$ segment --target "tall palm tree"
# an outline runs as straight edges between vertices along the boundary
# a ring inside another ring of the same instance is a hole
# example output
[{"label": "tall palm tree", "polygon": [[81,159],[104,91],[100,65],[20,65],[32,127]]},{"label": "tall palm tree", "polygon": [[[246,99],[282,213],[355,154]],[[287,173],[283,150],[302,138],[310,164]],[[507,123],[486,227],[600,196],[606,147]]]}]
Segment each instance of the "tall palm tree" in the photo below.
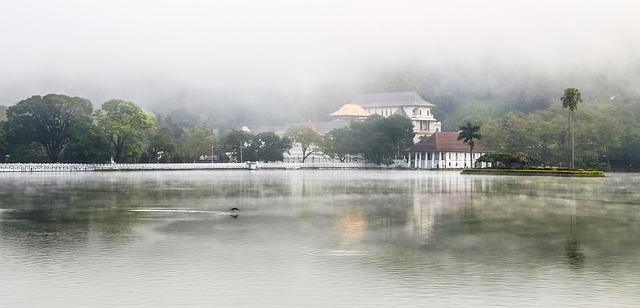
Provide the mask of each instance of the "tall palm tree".
[{"label": "tall palm tree", "polygon": [[473,159],[472,154],[475,143],[475,140],[478,140],[482,138],[481,134],[479,134],[480,126],[471,124],[471,122],[467,122],[464,126],[459,127],[460,131],[457,140],[463,140],[463,142],[469,145],[470,149],[470,167],[473,168]]},{"label": "tall palm tree", "polygon": [[568,88],[564,90],[564,95],[561,99],[564,108],[569,108],[569,114],[568,118],[569,124],[569,128],[571,135],[571,165],[572,169],[575,168],[575,153],[574,142],[575,144],[573,121],[574,123],[574,112],[577,108],[578,103],[582,102],[581,95],[578,89],[574,88]]}]

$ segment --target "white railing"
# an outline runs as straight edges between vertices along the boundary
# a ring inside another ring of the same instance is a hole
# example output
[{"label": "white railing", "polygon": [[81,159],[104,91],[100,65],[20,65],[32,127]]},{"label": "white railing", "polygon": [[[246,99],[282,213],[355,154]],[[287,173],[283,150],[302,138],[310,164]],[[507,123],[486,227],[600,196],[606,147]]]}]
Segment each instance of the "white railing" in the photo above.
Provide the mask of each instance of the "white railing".
[{"label": "white railing", "polygon": [[292,163],[276,162],[270,163],[253,162],[249,163],[163,163],[131,164],[127,163],[117,164],[86,164],[64,163],[4,163],[0,164],[0,172],[66,172],[89,171],[115,171],[119,170],[126,171],[155,170],[210,170],[251,169],[285,169],[289,170],[298,169],[387,169],[391,168],[402,169],[408,169],[411,167],[407,163],[396,164],[389,166],[380,166],[368,163]]}]

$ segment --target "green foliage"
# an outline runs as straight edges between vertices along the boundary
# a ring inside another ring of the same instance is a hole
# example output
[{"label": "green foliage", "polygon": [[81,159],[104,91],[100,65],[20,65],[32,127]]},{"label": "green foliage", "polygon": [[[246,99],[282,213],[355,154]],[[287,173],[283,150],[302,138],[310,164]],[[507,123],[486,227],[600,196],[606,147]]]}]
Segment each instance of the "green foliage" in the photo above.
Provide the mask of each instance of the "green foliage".
[{"label": "green foliage", "polygon": [[571,165],[573,169],[575,165],[575,142],[574,119],[574,112],[577,108],[578,103],[582,102],[581,95],[578,89],[572,88],[567,88],[564,92],[564,96],[561,97],[562,104],[563,108],[569,108],[569,129],[571,136]]},{"label": "green foliage", "polygon": [[304,163],[309,156],[314,153],[320,153],[321,144],[324,142],[324,138],[321,135],[311,128],[307,126],[292,126],[285,132],[285,136],[293,142],[300,144],[302,151],[302,162]]},{"label": "green foliage", "polygon": [[[608,99],[603,102],[586,103],[589,108],[583,108],[580,113],[575,113],[575,166],[585,168],[616,168],[635,169],[639,167],[640,151],[640,105],[617,100],[613,101]],[[571,167],[570,158],[566,151],[570,143],[565,112],[560,104],[555,104],[547,109],[527,114],[516,112],[509,113],[503,119],[486,122],[481,128],[482,144],[499,151],[506,152],[521,152],[525,153],[538,163],[542,165]]]},{"label": "green foliage", "polygon": [[253,161],[257,160],[257,150],[253,144],[253,137],[249,133],[239,130],[232,130],[222,137],[222,144],[226,147],[231,148],[233,153],[232,157],[235,162]]},{"label": "green foliage", "polygon": [[178,147],[176,155],[180,157],[183,162],[195,162],[200,156],[209,155],[211,152],[211,147],[216,143],[215,140],[212,127],[207,123],[203,123],[199,125],[183,127],[181,132],[182,138],[180,144]]},{"label": "green foliage", "polygon": [[7,120],[5,127],[11,142],[17,144],[28,144],[35,142],[43,146],[49,162],[58,162],[62,151],[78,128],[79,123],[92,112],[92,105],[87,99],[55,94],[50,94],[43,96],[34,96],[21,101],[7,109]]},{"label": "green foliage", "polygon": [[109,162],[112,155],[111,150],[111,142],[105,132],[96,126],[95,127],[88,117],[87,120],[81,122],[78,127],[79,128],[72,136],[68,146],[63,150],[63,161],[71,163],[105,163]]},{"label": "green foliage", "polygon": [[273,132],[264,132],[266,133],[261,133],[254,136],[252,143],[255,147],[256,151],[256,160],[269,162],[284,161],[284,152],[287,152],[291,147],[291,141],[287,138],[281,138]]},{"label": "green foliage", "polygon": [[578,89],[574,88],[569,88],[565,89],[564,94],[561,98],[563,108],[569,108],[570,112],[572,112],[577,109],[577,107],[578,103],[582,102],[581,94]]},{"label": "green foliage", "polygon": [[8,148],[8,152],[10,154],[6,162],[43,163],[48,162],[47,155],[43,145],[36,142],[26,144],[22,143],[18,144],[10,144]]},{"label": "green foliage", "polygon": [[581,169],[577,170],[561,169],[486,169],[467,169],[463,170],[462,174],[481,174],[504,175],[529,175],[552,176],[582,177],[605,177],[604,172],[600,170],[585,170]]},{"label": "green foliage", "polygon": [[6,113],[6,111],[7,107],[0,105],[0,122],[3,122],[7,120]]},{"label": "green foliage", "polygon": [[7,143],[6,134],[4,129],[2,126],[4,125],[0,125],[0,155],[3,155],[0,157],[0,161],[2,161],[4,160],[4,156],[6,152],[7,148]]},{"label": "green foliage", "polygon": [[[460,131],[457,140],[463,140],[463,142],[469,145],[470,149],[470,154],[471,154],[475,145],[475,140],[478,140],[482,138],[482,136],[479,132],[481,127],[478,125],[474,125],[470,122],[467,122],[464,126],[460,126],[459,129]],[[472,156],[470,155],[470,166],[473,166]]]},{"label": "green foliage", "polygon": [[98,125],[109,137],[113,145],[114,153],[114,160],[121,163],[125,158],[134,159],[140,154],[146,130],[155,127],[147,114],[139,107],[133,103],[120,100],[109,100],[102,105],[101,109],[96,110],[95,114],[97,118]]},{"label": "green foliage", "polygon": [[147,148],[146,153],[148,156],[147,158],[149,162],[165,162],[170,161],[171,155],[175,150],[177,146],[177,142],[173,136],[170,127],[166,126],[161,127],[157,127],[149,130],[149,134],[147,137]]},{"label": "green foliage", "polygon": [[533,161],[527,154],[523,153],[515,153],[495,152],[485,154],[478,158],[478,161],[481,162],[491,163],[495,167],[499,167],[501,166],[510,168],[516,166],[522,168],[532,163]]},{"label": "green foliage", "polygon": [[356,155],[360,153],[363,147],[362,140],[359,135],[359,132],[355,131],[351,126],[353,126],[353,122],[352,125],[344,128],[332,130],[330,134],[332,138],[328,144],[333,145],[324,153],[330,153],[331,156],[337,158],[342,162],[346,161],[347,156],[351,154]]},{"label": "green foliage", "polygon": [[379,165],[384,164],[388,165],[392,163],[393,159],[399,156],[400,152],[413,145],[413,126],[410,120],[397,115],[394,115],[386,118],[379,115],[373,115],[361,122],[354,122],[345,128],[333,130],[331,134],[333,138],[333,150],[335,155],[343,161],[346,155],[360,155],[368,161]]}]

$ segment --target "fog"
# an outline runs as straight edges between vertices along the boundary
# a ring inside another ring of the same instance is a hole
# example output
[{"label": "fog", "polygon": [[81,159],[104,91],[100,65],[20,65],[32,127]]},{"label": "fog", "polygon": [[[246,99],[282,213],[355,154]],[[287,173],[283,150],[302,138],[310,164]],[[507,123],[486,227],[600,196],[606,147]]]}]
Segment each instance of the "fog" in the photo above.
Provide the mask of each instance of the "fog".
[{"label": "fog", "polygon": [[[444,104],[443,97],[457,96],[453,89],[479,88],[489,92],[504,91],[504,80],[553,83],[558,89],[577,85],[590,86],[596,81],[585,82],[586,75],[605,80],[607,93],[598,93],[604,97],[640,84],[640,56],[636,55],[640,44],[640,4],[633,0],[561,1],[458,0],[450,1],[382,0],[312,0],[308,1],[288,0],[174,0],[152,1],[130,0],[100,1],[62,0],[3,0],[0,12],[0,38],[2,42],[0,66],[0,105],[9,105],[35,94],[58,93],[89,98],[97,107],[110,98],[129,100],[161,114],[180,109],[203,114],[210,120],[225,118],[251,125],[257,122],[284,121],[323,116],[362,92],[387,90],[379,76],[385,72],[410,77],[419,93],[436,105]],[[604,91],[585,88],[586,96]]]}]

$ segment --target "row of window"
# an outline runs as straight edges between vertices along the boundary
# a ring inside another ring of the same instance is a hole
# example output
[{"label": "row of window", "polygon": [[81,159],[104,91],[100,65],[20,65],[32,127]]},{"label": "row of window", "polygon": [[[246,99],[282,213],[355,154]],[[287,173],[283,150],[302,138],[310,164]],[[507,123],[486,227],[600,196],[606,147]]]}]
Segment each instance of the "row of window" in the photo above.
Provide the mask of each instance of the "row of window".
[{"label": "row of window", "polygon": [[[395,110],[393,109],[388,108],[386,109],[379,109],[367,110],[371,113],[382,115],[386,117],[392,115]],[[418,108],[414,108],[412,115],[423,115],[423,110],[425,115],[431,115],[431,111],[430,109]]]}]

